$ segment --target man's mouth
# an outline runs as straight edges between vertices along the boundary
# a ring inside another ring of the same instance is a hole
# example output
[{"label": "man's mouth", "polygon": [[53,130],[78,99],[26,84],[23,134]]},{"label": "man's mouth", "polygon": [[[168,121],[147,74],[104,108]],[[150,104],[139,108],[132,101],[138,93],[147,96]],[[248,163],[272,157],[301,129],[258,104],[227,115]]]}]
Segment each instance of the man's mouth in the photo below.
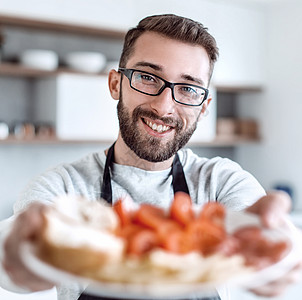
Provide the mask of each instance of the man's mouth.
[{"label": "man's mouth", "polygon": [[157,124],[156,123],[149,120],[143,119],[143,122],[147,125],[153,130],[157,132],[162,133],[167,131],[171,129],[171,127],[167,125]]}]

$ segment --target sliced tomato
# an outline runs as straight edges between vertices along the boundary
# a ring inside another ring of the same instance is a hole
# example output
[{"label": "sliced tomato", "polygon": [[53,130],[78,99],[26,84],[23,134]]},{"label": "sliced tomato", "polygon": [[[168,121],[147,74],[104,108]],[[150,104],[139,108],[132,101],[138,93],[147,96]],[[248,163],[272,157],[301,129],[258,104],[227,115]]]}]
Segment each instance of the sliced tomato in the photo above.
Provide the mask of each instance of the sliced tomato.
[{"label": "sliced tomato", "polygon": [[194,249],[192,248],[191,241],[188,237],[188,235],[181,229],[175,229],[169,233],[163,241],[162,244],[162,248],[163,248],[168,251],[171,252],[179,254],[184,254],[193,251]]},{"label": "sliced tomato", "polygon": [[211,222],[212,223],[218,226],[224,226],[225,216],[225,209],[223,205],[217,202],[207,202],[202,208],[202,209],[199,214],[198,219],[205,220],[210,220]]},{"label": "sliced tomato", "polygon": [[126,208],[125,202],[121,199],[120,199],[116,201],[113,206],[114,211],[116,212],[119,218],[120,222],[120,224],[122,227],[127,225],[131,223],[132,221],[133,212]]},{"label": "sliced tomato", "polygon": [[143,227],[137,224],[128,224],[122,227],[117,231],[117,235],[127,240],[129,239],[138,232],[142,230],[143,228]]},{"label": "sliced tomato", "polygon": [[181,225],[177,222],[176,221],[171,219],[167,219],[167,220],[162,221],[160,226],[157,227],[156,231],[161,241],[163,242],[167,239],[172,232],[177,231],[182,229]]},{"label": "sliced tomato", "polygon": [[133,234],[133,235],[129,236],[128,240],[127,249],[127,253],[130,255],[141,256],[159,245],[159,239],[157,235],[154,231],[147,229],[141,229]]},{"label": "sliced tomato", "polygon": [[191,222],[194,218],[194,213],[192,205],[192,201],[189,195],[183,192],[176,192],[170,208],[170,214],[171,218],[175,220],[180,224],[184,226]]},{"label": "sliced tomato", "polygon": [[139,208],[136,212],[134,218],[134,222],[147,227],[148,228],[156,230],[157,229],[167,220],[167,217],[165,211],[161,208],[157,207],[153,205],[144,203],[145,204],[141,204]]},{"label": "sliced tomato", "polygon": [[207,220],[196,220],[188,224],[186,228],[186,233],[188,236],[193,249],[202,253],[206,255],[213,253],[215,248],[221,243],[223,242],[226,237],[226,232],[223,228],[212,223]]}]

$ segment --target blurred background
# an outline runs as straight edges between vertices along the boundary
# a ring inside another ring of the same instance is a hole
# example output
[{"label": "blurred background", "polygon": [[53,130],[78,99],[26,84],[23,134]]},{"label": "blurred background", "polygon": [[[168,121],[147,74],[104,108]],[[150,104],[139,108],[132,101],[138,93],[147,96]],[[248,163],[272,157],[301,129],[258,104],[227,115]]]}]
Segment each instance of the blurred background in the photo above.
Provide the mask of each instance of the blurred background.
[{"label": "blurred background", "polygon": [[[293,198],[292,218],[298,223],[302,224],[302,187],[300,181],[302,162],[301,114],[302,108],[302,29],[300,22],[302,11],[302,2],[298,0],[195,0],[180,1],[172,0],[159,1],[111,0],[54,0],[50,1],[28,0],[0,0],[0,192],[0,221],[12,214],[13,204],[28,182],[43,171],[58,164],[75,160],[90,152],[103,150],[114,141],[117,135],[116,103],[109,97],[106,75],[111,68],[116,68],[121,50],[124,33],[144,16],[161,13],[176,13],[202,22],[216,38],[220,51],[220,56],[214,72],[211,89],[215,101],[211,102],[210,113],[200,124],[189,145],[195,152],[208,157],[219,156],[228,157],[236,161],[257,178],[266,190],[279,189],[287,191]],[[54,299],[55,291],[44,294],[23,296],[3,295],[4,299]],[[298,299],[299,292],[295,286],[283,299]],[[252,299],[251,295],[235,293],[234,299]]]}]

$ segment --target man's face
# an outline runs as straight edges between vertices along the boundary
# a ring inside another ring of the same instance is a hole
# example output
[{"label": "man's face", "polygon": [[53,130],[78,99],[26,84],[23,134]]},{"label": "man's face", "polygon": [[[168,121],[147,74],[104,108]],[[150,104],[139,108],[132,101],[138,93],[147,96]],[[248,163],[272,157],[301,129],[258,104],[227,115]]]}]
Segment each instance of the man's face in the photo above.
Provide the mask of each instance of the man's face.
[{"label": "man's face", "polygon": [[[157,162],[167,160],[186,144],[196,129],[198,119],[202,113],[202,107],[193,107],[187,106],[177,103],[173,100],[171,90],[167,87],[159,96],[151,96],[142,94],[132,89],[129,84],[129,80],[123,76],[121,85],[120,96],[120,100],[118,104],[118,114],[120,125],[120,132],[123,139],[127,146],[141,158],[153,162]],[[152,73],[174,83],[186,83],[199,85],[203,87],[207,87],[209,78],[209,58],[204,48],[199,46],[194,46],[170,39],[156,33],[148,32],[142,35],[136,42],[133,52],[127,63],[126,68],[135,69]]]}]

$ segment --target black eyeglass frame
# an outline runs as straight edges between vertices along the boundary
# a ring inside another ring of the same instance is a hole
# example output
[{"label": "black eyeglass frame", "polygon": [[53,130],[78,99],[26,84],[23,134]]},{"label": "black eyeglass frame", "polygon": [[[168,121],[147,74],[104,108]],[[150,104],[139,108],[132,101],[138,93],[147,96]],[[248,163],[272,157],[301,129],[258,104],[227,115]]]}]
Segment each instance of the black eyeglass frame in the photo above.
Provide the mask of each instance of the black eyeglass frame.
[{"label": "black eyeglass frame", "polygon": [[[152,73],[136,69],[120,68],[119,67],[118,71],[127,77],[131,88],[143,94],[153,96],[157,96],[161,94],[167,87],[171,89],[172,93],[172,97],[174,101],[180,104],[188,106],[195,106],[193,107],[201,106],[207,98],[209,93],[209,90],[203,87],[197,85],[184,83],[172,83]],[[152,94],[139,90],[136,88],[132,86],[132,76],[134,72],[141,72],[155,77],[163,81],[165,83],[164,84],[156,94]],[[176,99],[174,95],[174,86],[178,86],[176,85],[184,85],[192,87],[196,87],[201,89],[205,92],[205,96],[201,103],[199,104],[190,104],[181,102],[177,100]]]}]

